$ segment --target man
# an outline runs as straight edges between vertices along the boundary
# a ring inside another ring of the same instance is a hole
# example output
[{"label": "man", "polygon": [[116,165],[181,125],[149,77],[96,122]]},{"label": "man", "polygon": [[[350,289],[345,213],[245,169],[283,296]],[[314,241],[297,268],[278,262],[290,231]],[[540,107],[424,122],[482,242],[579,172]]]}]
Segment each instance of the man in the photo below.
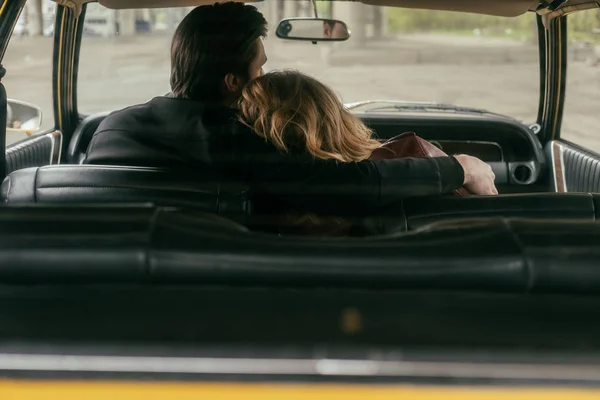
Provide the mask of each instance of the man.
[{"label": "man", "polygon": [[235,104],[247,82],[263,74],[262,68],[267,59],[262,42],[267,30],[267,21],[254,7],[236,1],[197,7],[186,16],[175,32],[171,50],[171,96],[153,98],[148,103],[131,107],[111,114],[99,126],[89,146],[86,163],[194,169],[201,180],[216,173],[221,180],[232,181],[250,186],[255,193],[262,194],[276,204],[314,212],[343,214],[368,213],[402,198],[447,193],[463,185],[474,194],[496,194],[491,167],[475,158],[466,156],[420,159],[404,159],[373,162],[342,163],[332,160],[316,160],[308,156],[294,156],[280,153],[238,120]]},{"label": "man", "polygon": [[342,23],[331,20],[325,20],[323,24],[323,37],[333,39],[345,39],[349,37],[349,33],[347,27]]}]

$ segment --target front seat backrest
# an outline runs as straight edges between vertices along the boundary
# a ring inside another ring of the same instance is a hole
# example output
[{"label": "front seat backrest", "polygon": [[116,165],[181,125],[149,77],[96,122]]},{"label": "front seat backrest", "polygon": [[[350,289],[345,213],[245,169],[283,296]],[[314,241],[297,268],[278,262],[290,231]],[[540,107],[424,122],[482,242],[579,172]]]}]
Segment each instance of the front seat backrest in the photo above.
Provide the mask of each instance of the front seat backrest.
[{"label": "front seat backrest", "polygon": [[71,164],[81,164],[86,157],[87,149],[96,130],[105,117],[111,113],[105,112],[86,117],[77,127],[70,141],[66,158],[66,163]]},{"label": "front seat backrest", "polygon": [[101,203],[152,203],[164,206],[191,206],[207,212],[222,214],[238,220],[245,219],[249,211],[249,203],[246,196],[246,192],[242,187],[223,189],[218,180],[210,178],[199,179],[197,173],[138,167],[103,166],[87,165],[55,165],[36,168],[29,168],[16,171],[7,176],[2,185],[0,193],[5,204],[55,203],[70,204]]}]

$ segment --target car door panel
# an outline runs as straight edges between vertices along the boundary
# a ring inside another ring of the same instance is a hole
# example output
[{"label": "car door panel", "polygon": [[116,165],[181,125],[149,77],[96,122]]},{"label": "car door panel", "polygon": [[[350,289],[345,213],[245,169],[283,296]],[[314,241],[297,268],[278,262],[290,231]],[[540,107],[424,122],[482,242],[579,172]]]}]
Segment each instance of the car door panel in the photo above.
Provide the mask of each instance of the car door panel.
[{"label": "car door panel", "polygon": [[37,135],[7,147],[6,152],[6,162],[7,174],[20,169],[31,167],[38,167],[58,163],[60,159],[62,136],[59,131],[54,131],[49,133]]},{"label": "car door panel", "polygon": [[559,192],[600,192],[600,155],[594,153],[571,143],[564,141],[553,141],[548,144],[547,152],[551,161],[552,183],[554,191]]}]

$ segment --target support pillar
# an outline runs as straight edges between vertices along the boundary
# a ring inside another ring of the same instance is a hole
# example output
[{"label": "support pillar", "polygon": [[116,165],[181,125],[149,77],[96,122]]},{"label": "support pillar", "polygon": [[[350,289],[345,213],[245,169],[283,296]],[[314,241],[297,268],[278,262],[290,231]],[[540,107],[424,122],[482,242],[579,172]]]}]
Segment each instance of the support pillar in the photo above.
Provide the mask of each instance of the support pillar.
[{"label": "support pillar", "polygon": [[366,5],[356,2],[337,2],[334,7],[333,12],[333,18],[345,21],[351,31],[351,38],[349,42],[356,47],[364,47],[366,40],[366,14],[368,10]]},{"label": "support pillar", "polygon": [[30,36],[43,36],[43,15],[42,0],[31,0],[26,3],[24,12],[28,13],[27,14],[27,29]]},{"label": "support pillar", "polygon": [[135,31],[136,14],[134,9],[127,9],[123,10],[118,10],[117,18],[119,26],[119,34],[122,36],[131,36],[135,34],[136,30]]}]

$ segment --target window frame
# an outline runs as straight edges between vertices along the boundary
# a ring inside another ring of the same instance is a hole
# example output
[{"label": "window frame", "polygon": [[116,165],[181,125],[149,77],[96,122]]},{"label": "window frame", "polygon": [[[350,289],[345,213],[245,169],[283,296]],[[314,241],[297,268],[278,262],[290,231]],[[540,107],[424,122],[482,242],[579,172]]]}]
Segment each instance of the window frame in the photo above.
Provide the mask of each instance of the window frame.
[{"label": "window frame", "polygon": [[562,58],[560,74],[559,78],[562,85],[562,91],[559,106],[559,113],[555,122],[556,129],[553,133],[552,140],[559,140],[568,144],[574,147],[583,149],[586,151],[596,155],[600,155],[597,151],[588,148],[581,144],[573,142],[569,139],[565,139],[561,137],[562,120],[564,116],[565,100],[565,96],[567,88],[568,58],[568,20],[569,16],[575,13],[588,12],[588,11],[600,13],[600,4],[597,4],[596,7],[587,7],[575,10],[571,12],[566,13],[554,19],[561,22],[560,28],[561,40],[559,44],[561,49],[560,54]]}]

